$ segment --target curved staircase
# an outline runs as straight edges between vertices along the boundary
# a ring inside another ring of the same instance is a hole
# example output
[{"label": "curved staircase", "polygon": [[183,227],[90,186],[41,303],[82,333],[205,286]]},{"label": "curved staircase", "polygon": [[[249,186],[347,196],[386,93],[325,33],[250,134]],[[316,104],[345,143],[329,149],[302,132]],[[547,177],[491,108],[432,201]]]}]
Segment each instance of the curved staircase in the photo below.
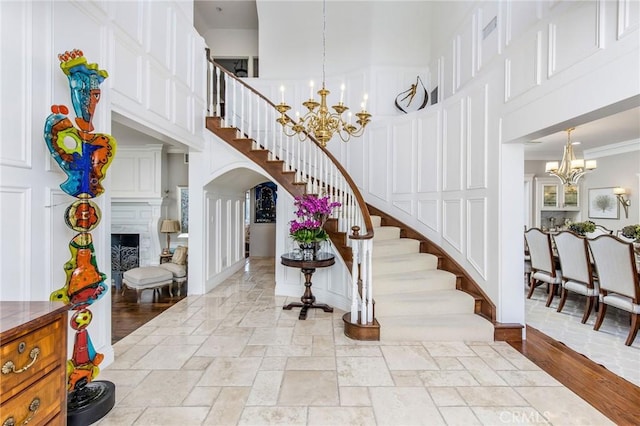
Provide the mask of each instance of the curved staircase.
[{"label": "curved staircase", "polygon": [[420,252],[421,241],[410,238],[401,238],[401,228],[394,226],[381,226],[381,216],[372,215],[374,230],[373,277],[375,288],[375,316],[380,324],[380,341],[494,341],[494,328],[492,323],[476,313],[476,297],[457,289],[458,277],[451,272],[438,269],[439,257],[433,254]]}]

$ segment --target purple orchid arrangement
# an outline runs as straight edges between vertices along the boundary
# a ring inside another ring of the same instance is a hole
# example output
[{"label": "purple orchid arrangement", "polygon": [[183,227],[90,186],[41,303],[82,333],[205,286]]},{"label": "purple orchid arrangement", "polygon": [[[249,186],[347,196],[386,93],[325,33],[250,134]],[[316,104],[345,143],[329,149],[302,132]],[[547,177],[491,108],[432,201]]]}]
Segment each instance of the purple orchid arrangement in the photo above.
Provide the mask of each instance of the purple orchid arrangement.
[{"label": "purple orchid arrangement", "polygon": [[324,224],[335,207],[341,206],[341,202],[329,202],[329,196],[319,198],[315,195],[310,194],[306,194],[301,196],[295,197],[294,206],[297,207],[296,215],[297,219],[290,222],[290,235],[296,242],[305,243],[318,242],[327,240],[329,236],[323,228]]}]

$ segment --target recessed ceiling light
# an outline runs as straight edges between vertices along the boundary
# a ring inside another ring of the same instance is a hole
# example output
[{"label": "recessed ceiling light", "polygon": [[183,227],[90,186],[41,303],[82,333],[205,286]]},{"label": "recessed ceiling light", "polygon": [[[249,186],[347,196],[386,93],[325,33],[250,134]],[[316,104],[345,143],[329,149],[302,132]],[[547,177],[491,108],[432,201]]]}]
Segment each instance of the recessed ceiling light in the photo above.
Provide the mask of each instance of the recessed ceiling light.
[{"label": "recessed ceiling light", "polygon": [[579,141],[574,141],[570,144],[575,145],[579,145],[582,143]]}]

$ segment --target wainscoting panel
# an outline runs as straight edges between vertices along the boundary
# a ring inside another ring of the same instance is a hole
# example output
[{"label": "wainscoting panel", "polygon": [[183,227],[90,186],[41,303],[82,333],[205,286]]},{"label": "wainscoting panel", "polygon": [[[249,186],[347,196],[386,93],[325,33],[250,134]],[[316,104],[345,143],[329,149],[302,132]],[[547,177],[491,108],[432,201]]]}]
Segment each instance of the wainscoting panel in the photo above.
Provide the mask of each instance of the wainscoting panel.
[{"label": "wainscoting panel", "polygon": [[158,145],[150,144],[143,147],[119,147],[117,155],[118,161],[114,161],[111,166],[110,175],[112,178],[112,197],[136,198],[147,197],[161,197],[161,159],[162,145]]},{"label": "wainscoting panel", "polygon": [[477,12],[477,19],[479,26],[477,31],[478,37],[478,50],[476,64],[476,71],[482,69],[483,65],[489,63],[493,58],[501,53],[504,24],[502,6],[506,3],[492,2],[481,2]]},{"label": "wainscoting panel", "polygon": [[3,243],[0,250],[0,263],[3,277],[11,277],[15,285],[6,285],[0,286],[0,300],[31,300],[31,268],[33,257],[31,250],[31,203],[32,189],[25,187],[0,186],[0,233]]},{"label": "wainscoting panel", "polygon": [[550,22],[549,29],[548,76],[550,78],[576,64],[595,53],[604,46],[603,34],[604,30],[604,6],[601,1],[579,2],[580,7],[572,7],[570,11],[558,17]]},{"label": "wainscoting panel", "polygon": [[618,0],[618,16],[617,35],[618,39],[625,37],[637,30],[640,26],[640,2],[633,0]]},{"label": "wainscoting panel", "polygon": [[27,92],[32,86],[32,61],[31,48],[28,44],[33,28],[32,21],[32,7],[37,6],[30,2],[0,2],[0,47],[6,62],[0,71],[0,92],[2,96],[0,111],[5,111],[6,117],[0,123],[0,139],[2,143],[0,149],[0,165],[8,165],[30,169],[32,161],[31,157],[32,133],[30,123],[32,111],[31,95]]},{"label": "wainscoting panel", "polygon": [[385,127],[379,127],[369,130],[370,148],[368,152],[370,168],[369,169],[369,190],[370,194],[384,201],[388,201],[388,176],[390,171],[389,156],[389,129],[386,125]]},{"label": "wainscoting panel", "polygon": [[140,105],[142,104],[142,89],[144,86],[142,83],[143,61],[142,57],[138,54],[138,47],[130,43],[130,41],[121,36],[116,36],[114,42],[113,71],[110,75],[113,90]]},{"label": "wainscoting panel", "polygon": [[164,70],[158,66],[152,61],[147,61],[146,70],[146,104],[148,109],[159,116],[162,120],[170,120],[170,96],[171,80],[169,74]]},{"label": "wainscoting panel", "polygon": [[173,24],[171,17],[172,11],[168,3],[162,2],[149,2],[147,5],[147,22],[154,22],[155,25],[146,24],[145,43],[148,53],[167,69],[171,69],[170,57],[171,53],[171,39]]},{"label": "wainscoting panel", "polygon": [[193,37],[190,29],[194,26],[187,21],[183,14],[172,11],[173,29],[171,49],[173,50],[171,55],[172,59],[172,69],[174,76],[182,76],[187,78],[185,82],[189,88],[193,88],[193,72],[194,58],[192,57],[193,51]]},{"label": "wainscoting panel", "polygon": [[439,219],[438,215],[439,209],[439,202],[435,198],[430,200],[421,200],[417,201],[417,217],[418,221],[422,223],[434,232],[438,233],[440,229],[439,224]]},{"label": "wainscoting panel", "polygon": [[191,119],[193,115],[193,101],[189,89],[177,80],[173,80],[172,84],[173,88],[173,97],[172,95],[173,103],[172,109],[173,123],[190,133],[193,133],[193,120]]},{"label": "wainscoting panel", "polygon": [[440,174],[441,176],[441,141],[442,129],[441,110],[438,108],[428,115],[418,119],[418,136],[417,157],[418,161],[417,170],[417,192],[421,193],[437,191],[441,185]]},{"label": "wainscoting panel", "polygon": [[409,194],[415,192],[415,161],[416,131],[416,127],[413,120],[406,120],[392,126],[392,143],[391,141],[393,171],[392,172],[392,194]]},{"label": "wainscoting panel", "polygon": [[475,74],[475,67],[477,52],[477,20],[475,14],[461,26],[462,32],[458,35],[456,40],[457,50],[456,61],[457,65],[456,68],[457,80],[455,86],[456,92],[473,78]]},{"label": "wainscoting panel", "polygon": [[487,279],[487,260],[486,256],[487,252],[487,203],[486,198],[479,198],[475,199],[467,199],[467,206],[467,259],[470,263],[484,279]]},{"label": "wainscoting panel", "polygon": [[443,200],[443,211],[442,215],[443,219],[443,230],[442,235],[444,239],[462,254],[462,210],[463,208],[461,199],[449,199],[447,200]]},{"label": "wainscoting panel", "polygon": [[487,122],[489,114],[488,105],[488,92],[489,88],[486,84],[477,86],[470,91],[467,100],[467,153],[466,157],[467,161],[467,189],[472,189],[487,188],[487,167],[488,157]]},{"label": "wainscoting panel", "polygon": [[444,129],[443,140],[443,163],[444,167],[443,174],[443,191],[461,190],[464,159],[463,145],[464,121],[464,102],[461,98],[458,102],[454,102],[443,110],[443,125]]},{"label": "wainscoting panel", "polygon": [[511,45],[513,41],[519,38],[524,33],[528,31],[536,23],[541,19],[541,2],[505,2],[504,5],[506,10],[504,22],[505,40],[505,45],[507,46]]},{"label": "wainscoting panel", "polygon": [[413,201],[409,200],[396,200],[392,202],[393,206],[403,211],[411,216],[413,216],[414,212],[413,211]]},{"label": "wainscoting panel", "polygon": [[113,23],[115,27],[121,30],[129,36],[134,41],[141,46],[143,42],[144,18],[143,12],[145,3],[141,2],[111,2],[108,4],[112,7]]},{"label": "wainscoting panel", "polygon": [[[49,237],[48,246],[45,246],[46,251],[43,257],[44,265],[47,269],[45,276],[49,278],[46,283],[48,294],[64,286],[66,279],[64,264],[70,259],[69,242],[72,240],[76,233],[64,225],[66,209],[76,200],[71,197],[58,188],[47,188],[46,198],[49,206],[45,212],[46,222],[46,226],[45,231]],[[100,271],[106,273],[109,271]]]},{"label": "wainscoting panel", "polygon": [[509,50],[509,56],[505,60],[505,103],[540,85],[541,84],[542,56],[542,31],[537,31],[534,37],[526,43],[521,43],[521,48]]}]

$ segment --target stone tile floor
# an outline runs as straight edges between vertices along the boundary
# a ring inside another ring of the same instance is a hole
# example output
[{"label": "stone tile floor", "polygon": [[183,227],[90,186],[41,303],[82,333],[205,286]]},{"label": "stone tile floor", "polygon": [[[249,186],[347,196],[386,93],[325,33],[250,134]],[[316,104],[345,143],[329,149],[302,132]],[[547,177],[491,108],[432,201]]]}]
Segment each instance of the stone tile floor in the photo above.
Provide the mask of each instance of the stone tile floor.
[{"label": "stone tile floor", "polygon": [[585,298],[570,292],[566,303],[561,313],[556,312],[560,297],[556,296],[549,308],[545,307],[547,295],[543,287],[538,287],[530,299],[525,299],[525,319],[527,324],[535,328],[608,369],[617,375],[624,378],[635,385],[640,386],[640,334],[630,346],[623,345],[629,333],[630,317],[627,312],[608,306],[604,321],[599,331],[594,331],[593,327],[597,313],[593,310],[585,324],[580,323],[584,310]]},{"label": "stone tile floor", "polygon": [[496,425],[529,423],[563,425],[597,425],[612,424],[608,419],[504,342],[418,342],[392,343],[352,341],[343,335],[342,312],[327,313],[311,309],[306,321],[297,320],[298,310],[285,311],[280,307],[292,300],[274,295],[274,258],[250,259],[245,268],[206,295],[188,297],[114,345],[116,361],[101,372],[100,379],[116,383],[116,405],[98,425],[394,425]]}]

